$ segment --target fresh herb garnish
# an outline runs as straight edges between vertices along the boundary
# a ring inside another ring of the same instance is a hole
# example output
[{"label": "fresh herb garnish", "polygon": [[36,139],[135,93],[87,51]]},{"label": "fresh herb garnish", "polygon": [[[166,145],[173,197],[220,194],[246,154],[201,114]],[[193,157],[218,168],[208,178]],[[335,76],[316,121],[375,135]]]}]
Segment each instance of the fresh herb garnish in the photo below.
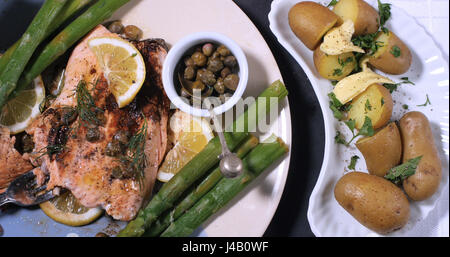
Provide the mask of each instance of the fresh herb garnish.
[{"label": "fresh herb garnish", "polygon": [[62,152],[66,149],[66,146],[62,145],[63,144],[59,145],[54,144],[56,145],[49,145],[41,149],[37,152],[37,153],[41,154],[35,159],[37,160],[41,158],[46,155],[47,155],[50,157],[56,154],[58,154]]},{"label": "fresh herb garnish", "polygon": [[336,131],[336,134],[334,140],[335,138],[335,143],[340,144],[346,145],[347,146],[348,144],[343,136],[340,132],[341,131]]},{"label": "fresh herb garnish", "polygon": [[147,121],[142,113],[142,118],[143,122],[142,126],[130,139],[127,146],[128,150],[126,156],[121,158],[125,161],[128,162],[134,174],[134,178],[138,181],[141,187],[145,175],[144,171],[147,165],[147,159],[145,153],[145,146],[147,135],[148,126]]},{"label": "fresh herb garnish", "polygon": [[395,84],[385,83],[382,85],[389,90],[391,94],[398,89],[398,85],[399,86],[402,84],[409,84],[414,85],[416,84],[412,82],[407,78],[409,77],[402,77],[401,79],[402,81],[398,83]]},{"label": "fresh herb garnish", "polygon": [[426,102],[425,103],[421,105],[416,105],[419,107],[424,107],[428,105],[431,105],[431,102],[429,98],[428,94],[426,94]]},{"label": "fresh herb garnish", "polygon": [[367,99],[365,105],[365,111],[368,112],[366,111],[371,111],[372,110],[372,106],[369,101],[369,99]]},{"label": "fresh herb garnish", "polygon": [[381,105],[382,107],[385,103],[384,98],[381,98]]},{"label": "fresh herb garnish", "polygon": [[402,107],[402,108],[406,110],[410,107],[406,104],[403,104]]},{"label": "fresh herb garnish", "polygon": [[344,117],[344,113],[342,112],[347,112],[350,110],[351,106],[350,104],[344,105],[338,100],[333,92],[332,92],[328,94],[328,95],[330,99],[330,108],[333,112],[334,117],[339,120],[342,120]]},{"label": "fresh herb garnish", "polygon": [[[76,110],[80,118],[80,123],[85,127],[89,127],[87,126],[94,125],[99,126],[103,124],[102,120],[100,118],[104,111],[95,105],[95,102],[92,96],[90,91],[87,87],[87,83],[82,79],[78,84],[76,90],[76,97],[77,103]],[[94,87],[95,90],[95,84]]]},{"label": "fresh herb garnish", "polygon": [[331,80],[331,84],[334,86],[338,84],[339,81],[335,80]]},{"label": "fresh herb garnish", "polygon": [[399,47],[397,46],[393,46],[391,49],[390,53],[396,58],[400,57],[401,55],[401,51]]},{"label": "fresh herb garnish", "polygon": [[332,75],[335,76],[340,76],[344,73],[342,73],[342,69],[334,69],[334,71]]},{"label": "fresh herb garnish", "polygon": [[363,125],[356,135],[354,132],[355,126],[356,125],[354,120],[350,119],[350,120],[345,122],[345,123],[347,126],[352,132],[353,136],[351,140],[347,143],[347,146],[356,138],[359,136],[366,136],[370,137],[374,135],[375,132],[373,127],[371,119],[367,116],[365,116],[365,120]]},{"label": "fresh herb garnish", "polygon": [[414,158],[407,161],[407,162],[393,168],[388,171],[388,172],[384,177],[394,183],[398,185],[399,184],[405,179],[410,176],[414,175],[418,165],[422,157],[423,156],[419,156],[419,157]]},{"label": "fresh herb garnish", "polygon": [[333,0],[326,6],[328,7],[335,6],[338,2],[338,0]]},{"label": "fresh herb garnish", "polygon": [[351,157],[351,161],[348,167],[349,170],[354,170],[357,162],[360,158],[359,156],[355,155]]},{"label": "fresh herb garnish", "polygon": [[382,1],[378,0],[378,8],[380,19],[380,24],[379,24],[381,29],[385,27],[384,26],[387,21],[391,16],[391,4],[387,3],[382,3],[380,2]]}]

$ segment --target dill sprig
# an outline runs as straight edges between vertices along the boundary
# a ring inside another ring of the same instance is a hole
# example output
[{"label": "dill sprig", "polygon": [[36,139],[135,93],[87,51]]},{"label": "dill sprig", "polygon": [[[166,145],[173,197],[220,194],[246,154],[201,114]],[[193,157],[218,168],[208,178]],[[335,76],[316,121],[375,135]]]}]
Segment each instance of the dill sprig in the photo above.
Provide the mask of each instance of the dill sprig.
[{"label": "dill sprig", "polygon": [[35,159],[37,160],[41,158],[46,155],[50,155],[48,156],[50,157],[54,155],[63,152],[66,148],[67,147],[61,144],[62,145],[49,145],[41,149],[37,152],[37,153],[41,154]]},{"label": "dill sprig", "polygon": [[[76,88],[76,92],[77,104],[76,109],[78,114],[80,118],[81,125],[87,127],[90,125],[95,125],[99,126],[102,125],[102,121],[99,117],[99,114],[103,114],[105,112],[101,108],[97,107],[89,89],[87,87],[87,83],[82,79],[78,84]],[[93,88],[95,90],[95,84]]]},{"label": "dill sprig", "polygon": [[128,143],[128,151],[126,157],[125,157],[128,162],[134,173],[134,178],[138,181],[140,186],[142,187],[142,183],[145,175],[144,171],[147,165],[147,159],[145,153],[145,146],[147,135],[148,125],[146,119],[142,113],[143,126],[136,132],[136,134],[131,137]]}]

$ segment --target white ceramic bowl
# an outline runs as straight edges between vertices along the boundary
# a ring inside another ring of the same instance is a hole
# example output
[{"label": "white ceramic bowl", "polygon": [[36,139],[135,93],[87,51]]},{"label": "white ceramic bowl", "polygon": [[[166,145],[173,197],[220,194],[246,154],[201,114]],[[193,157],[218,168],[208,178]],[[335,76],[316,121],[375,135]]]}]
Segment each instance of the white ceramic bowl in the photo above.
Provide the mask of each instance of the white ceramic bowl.
[{"label": "white ceramic bowl", "polygon": [[185,102],[181,96],[176,92],[176,84],[174,80],[177,66],[186,54],[186,52],[190,50],[195,46],[204,43],[214,43],[219,45],[222,44],[226,46],[236,58],[239,66],[239,74],[240,80],[237,89],[232,96],[223,104],[214,108],[213,112],[217,115],[221,114],[232,108],[241,98],[247,86],[248,80],[248,63],[245,54],[236,42],[221,34],[213,32],[201,32],[192,34],[182,39],[173,46],[169,52],[164,63],[162,76],[163,78],[163,83],[166,94],[174,105],[181,110],[192,115],[206,117],[210,116],[209,110],[194,107]]}]

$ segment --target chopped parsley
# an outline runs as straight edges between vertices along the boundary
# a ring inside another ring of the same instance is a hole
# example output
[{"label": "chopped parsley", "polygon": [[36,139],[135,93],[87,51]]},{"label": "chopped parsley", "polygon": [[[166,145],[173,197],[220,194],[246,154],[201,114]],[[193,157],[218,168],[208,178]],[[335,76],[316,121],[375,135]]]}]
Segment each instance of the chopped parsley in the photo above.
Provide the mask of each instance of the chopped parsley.
[{"label": "chopped parsley", "polygon": [[391,16],[391,4],[387,3],[382,3],[380,2],[382,1],[378,0],[378,8],[380,19],[380,27],[383,31],[384,26],[387,21]]},{"label": "chopped parsley", "polygon": [[338,2],[338,0],[333,0],[326,6],[328,7],[335,6]]},{"label": "chopped parsley", "polygon": [[395,46],[392,47],[390,53],[396,58],[397,58],[401,56],[401,49],[399,47],[395,45]]},{"label": "chopped parsley", "polygon": [[385,103],[384,98],[381,98],[381,105],[382,107]]},{"label": "chopped parsley", "polygon": [[369,99],[367,99],[365,105],[365,111],[368,112],[366,111],[371,111],[372,110],[372,106],[369,101]]},{"label": "chopped parsley", "polygon": [[348,167],[349,170],[355,170],[355,167],[357,162],[360,158],[359,156],[355,155],[351,157],[351,161]]},{"label": "chopped parsley", "polygon": [[419,157],[414,158],[407,161],[407,162],[393,168],[388,171],[388,173],[383,177],[398,185],[399,184],[405,179],[410,176],[414,175],[418,165],[422,157],[423,156],[419,156]]},{"label": "chopped parsley", "polygon": [[419,107],[424,107],[428,105],[431,105],[431,102],[429,98],[428,94],[426,94],[426,102],[425,103],[421,105],[416,105]]},{"label": "chopped parsley", "polygon": [[335,76],[340,76],[344,73],[342,73],[342,69],[334,69],[334,71],[332,75]]},{"label": "chopped parsley", "polygon": [[403,104],[402,107],[402,108],[406,110],[410,107],[406,104]]},{"label": "chopped parsley", "polygon": [[407,78],[409,77],[402,77],[401,79],[402,81],[398,83],[395,84],[385,83],[382,85],[389,90],[391,94],[398,89],[398,85],[399,86],[402,84],[409,84],[414,85],[416,84],[412,82]]},{"label": "chopped parsley", "polygon": [[355,120],[351,119],[348,119],[350,120],[344,122],[348,128],[349,128],[352,133],[353,136],[349,142],[346,141],[343,137],[339,131],[338,131],[336,136],[335,137],[335,142],[341,144],[345,144],[343,145],[349,146],[352,141],[359,136],[369,136],[367,137],[373,136],[375,132],[374,131],[371,120],[368,116],[365,116],[365,121],[362,127],[358,132],[356,135],[354,131],[355,130],[356,124]]}]

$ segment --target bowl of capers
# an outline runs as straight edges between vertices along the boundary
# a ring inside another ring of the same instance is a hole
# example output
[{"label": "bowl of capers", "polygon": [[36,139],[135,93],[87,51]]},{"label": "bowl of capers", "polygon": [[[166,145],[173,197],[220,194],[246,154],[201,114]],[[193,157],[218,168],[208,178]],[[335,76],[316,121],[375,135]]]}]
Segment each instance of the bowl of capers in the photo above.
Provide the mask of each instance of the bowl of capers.
[{"label": "bowl of capers", "polygon": [[[232,108],[242,97],[247,85],[248,79],[248,63],[245,54],[236,42],[229,38],[221,34],[213,32],[199,32],[188,36],[182,39],[172,47],[168,54],[164,63],[163,72],[163,82],[166,93],[173,104],[181,110],[192,115],[207,117],[211,115],[211,109],[215,115],[221,114]],[[205,99],[209,99],[212,105],[204,104]]]}]

